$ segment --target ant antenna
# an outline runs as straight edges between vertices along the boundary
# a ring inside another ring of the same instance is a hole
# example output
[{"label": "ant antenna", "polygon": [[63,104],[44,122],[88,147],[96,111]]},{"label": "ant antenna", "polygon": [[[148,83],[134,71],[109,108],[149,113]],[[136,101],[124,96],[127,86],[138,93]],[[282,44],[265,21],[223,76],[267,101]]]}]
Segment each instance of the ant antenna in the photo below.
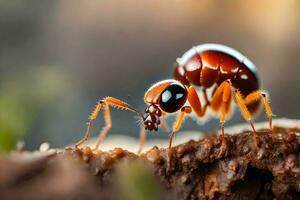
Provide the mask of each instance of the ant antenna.
[{"label": "ant antenna", "polygon": [[132,105],[136,108],[137,108],[137,104],[136,103],[131,96],[131,95],[128,94],[127,97],[131,105]]},{"label": "ant antenna", "polygon": [[143,118],[143,115],[141,111],[140,113],[140,109],[134,109],[137,108],[137,104],[136,103],[131,96],[131,95],[128,94],[127,97],[130,103],[130,105],[133,105],[135,107],[133,108],[132,108],[139,116]]}]

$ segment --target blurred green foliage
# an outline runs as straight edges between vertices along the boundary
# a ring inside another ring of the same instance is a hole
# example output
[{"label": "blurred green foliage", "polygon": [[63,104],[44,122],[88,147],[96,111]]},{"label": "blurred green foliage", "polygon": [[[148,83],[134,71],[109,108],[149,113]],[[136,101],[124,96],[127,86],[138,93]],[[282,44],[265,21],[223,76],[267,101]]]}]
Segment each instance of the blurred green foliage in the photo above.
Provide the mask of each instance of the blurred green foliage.
[{"label": "blurred green foliage", "polygon": [[25,106],[23,99],[18,96],[19,95],[5,93],[1,92],[0,97],[0,111],[1,109],[0,116],[0,151],[7,151],[12,149],[15,145],[16,141],[24,135],[32,123],[32,119],[30,114],[30,108]]},{"label": "blurred green foliage", "polygon": [[120,194],[117,194],[117,199],[130,200],[158,200],[163,199],[164,196],[162,190],[159,186],[158,182],[155,178],[151,170],[144,164],[140,162],[132,162],[130,163],[126,163],[120,166],[116,177],[116,181],[118,185],[120,190]]},{"label": "blurred green foliage", "polygon": [[61,72],[55,68],[47,67],[42,67],[31,71],[27,74],[17,75],[10,75],[0,81],[0,152],[5,152],[15,148],[16,142],[21,139],[29,132],[42,109],[47,105],[47,110],[66,89],[66,85],[65,77],[62,77]]}]

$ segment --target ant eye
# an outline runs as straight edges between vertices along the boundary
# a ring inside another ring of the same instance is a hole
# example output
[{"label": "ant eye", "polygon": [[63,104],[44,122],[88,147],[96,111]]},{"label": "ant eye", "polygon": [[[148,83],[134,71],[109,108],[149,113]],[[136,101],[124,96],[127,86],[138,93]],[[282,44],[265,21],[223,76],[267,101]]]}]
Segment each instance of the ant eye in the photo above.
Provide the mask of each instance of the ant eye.
[{"label": "ant eye", "polygon": [[185,103],[187,99],[187,91],[185,87],[181,84],[180,83],[176,83],[169,86],[162,92],[159,100],[159,104],[162,110],[169,113],[175,112],[179,110]]}]

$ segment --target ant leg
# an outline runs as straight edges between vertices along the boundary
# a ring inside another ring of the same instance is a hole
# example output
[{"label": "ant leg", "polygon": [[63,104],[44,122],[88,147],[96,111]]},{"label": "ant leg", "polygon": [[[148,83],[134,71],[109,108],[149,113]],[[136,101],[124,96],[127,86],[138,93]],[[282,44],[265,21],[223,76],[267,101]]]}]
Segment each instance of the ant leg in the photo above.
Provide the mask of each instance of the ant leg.
[{"label": "ant leg", "polygon": [[128,104],[118,99],[111,97],[106,97],[102,102],[106,105],[105,108],[104,117],[106,125],[100,133],[97,140],[95,147],[95,149],[98,149],[100,145],[103,141],[112,125],[111,116],[109,106],[116,108],[138,113],[137,111]]},{"label": "ant leg", "polygon": [[105,126],[100,133],[99,132],[98,138],[96,142],[95,149],[97,150],[105,138],[108,132],[112,126],[111,116],[109,106],[110,105],[106,105],[105,108],[104,117],[106,126],[105,124]]},{"label": "ant leg", "polygon": [[92,122],[95,120],[89,120],[87,123],[87,129],[85,133],[84,134],[83,138],[75,144],[75,147],[76,149],[82,144],[90,137],[90,133],[92,128]]},{"label": "ant leg", "polygon": [[90,133],[92,128],[92,123],[98,116],[98,115],[102,108],[103,104],[103,102],[101,101],[99,101],[92,112],[89,117],[89,121],[87,123],[87,129],[83,137],[80,141],[75,144],[75,148],[77,148],[82,144],[90,137]]},{"label": "ant leg", "polygon": [[174,136],[176,132],[180,129],[184,119],[185,114],[190,114],[192,112],[192,108],[189,106],[184,106],[183,108],[182,106],[180,113],[178,115],[176,120],[173,125],[172,131],[169,136],[169,140],[168,155],[168,169],[170,169],[172,165],[172,145]]},{"label": "ant leg", "polygon": [[[106,123],[109,122],[110,122],[111,125],[110,115],[110,111],[108,107],[111,106],[120,109],[128,110],[129,111],[138,113],[137,111],[128,104],[122,101],[112,97],[107,97],[102,100],[98,101],[98,102],[91,114],[89,118],[89,120],[87,124],[87,130],[84,135],[84,136],[80,141],[76,143],[75,147],[77,148],[89,138],[92,126],[92,122],[97,118],[103,106],[105,106],[105,119]],[[98,147],[101,141],[96,143]],[[104,138],[100,140],[102,140],[105,138],[101,136],[101,138]],[[107,126],[104,128],[108,129],[110,128],[106,128]]]},{"label": "ant leg", "polygon": [[[196,114],[199,117],[203,117],[206,112],[207,108],[209,104],[207,101],[204,107],[202,107],[200,99],[194,87],[192,86],[191,85],[188,89],[188,100],[193,110]],[[204,93],[204,97],[205,95],[207,100],[208,101],[206,93],[206,90]]]},{"label": "ant leg", "polygon": [[230,80],[225,80],[227,81],[222,82],[220,86],[216,89],[213,95],[211,102],[211,108],[216,112],[220,112],[221,131],[222,143],[222,147],[225,141],[225,122],[227,115],[228,114],[230,110],[231,98],[231,84]]},{"label": "ant leg", "polygon": [[240,109],[245,120],[248,121],[253,131],[253,139],[255,146],[257,146],[256,131],[254,125],[252,121],[251,114],[248,109],[246,105],[246,101],[243,98],[241,93],[237,90],[235,90],[234,95],[236,102],[238,105]]},{"label": "ant leg", "polygon": [[139,138],[140,140],[139,148],[137,152],[137,154],[140,154],[141,153],[145,143],[146,139],[146,134],[145,129],[142,125],[140,128]]},{"label": "ant leg", "polygon": [[184,119],[185,114],[188,114],[192,112],[192,111],[191,107],[187,106],[184,106],[181,110],[177,117],[177,118],[173,125],[172,131],[169,137],[169,151],[172,147],[172,143],[175,132],[177,132],[181,127],[182,123]]},{"label": "ant leg", "polygon": [[276,137],[273,132],[272,121],[273,113],[271,109],[269,101],[266,93],[260,90],[256,90],[258,91],[255,91],[246,96],[245,101],[246,105],[247,105],[255,101],[259,101],[262,97],[263,98],[263,102],[265,109],[266,114],[269,119],[269,124],[270,130],[272,133],[272,139],[274,140]]}]

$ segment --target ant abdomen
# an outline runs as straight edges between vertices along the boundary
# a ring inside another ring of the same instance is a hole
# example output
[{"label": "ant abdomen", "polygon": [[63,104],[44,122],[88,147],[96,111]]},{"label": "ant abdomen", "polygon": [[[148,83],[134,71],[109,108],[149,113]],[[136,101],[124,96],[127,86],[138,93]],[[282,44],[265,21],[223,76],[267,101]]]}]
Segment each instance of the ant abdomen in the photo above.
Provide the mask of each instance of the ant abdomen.
[{"label": "ant abdomen", "polygon": [[[220,86],[225,80],[230,80],[234,88],[238,89],[243,96],[246,96],[252,92],[259,89],[259,84],[256,71],[256,68],[252,62],[247,58],[235,50],[222,45],[212,44],[205,44],[194,47],[187,51],[182,57],[177,59],[173,75],[175,79],[188,86],[191,85],[200,86],[206,89],[210,88],[213,86]],[[254,102],[248,105],[251,113],[255,112],[259,106],[259,102]]]}]

